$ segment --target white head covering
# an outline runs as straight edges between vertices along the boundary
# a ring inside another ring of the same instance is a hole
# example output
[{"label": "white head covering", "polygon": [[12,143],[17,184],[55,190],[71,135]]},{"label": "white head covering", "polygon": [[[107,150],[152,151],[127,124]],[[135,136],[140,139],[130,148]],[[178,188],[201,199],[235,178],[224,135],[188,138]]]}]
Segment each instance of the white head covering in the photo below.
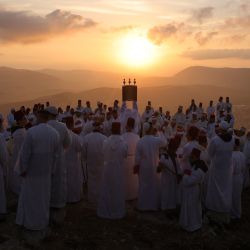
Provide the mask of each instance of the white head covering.
[{"label": "white head covering", "polygon": [[44,110],[53,115],[58,115],[58,111],[56,107],[52,106],[50,106],[48,107]]},{"label": "white head covering", "polygon": [[224,121],[222,121],[219,126],[221,129],[227,131],[228,130],[230,126],[229,126],[228,122]]}]

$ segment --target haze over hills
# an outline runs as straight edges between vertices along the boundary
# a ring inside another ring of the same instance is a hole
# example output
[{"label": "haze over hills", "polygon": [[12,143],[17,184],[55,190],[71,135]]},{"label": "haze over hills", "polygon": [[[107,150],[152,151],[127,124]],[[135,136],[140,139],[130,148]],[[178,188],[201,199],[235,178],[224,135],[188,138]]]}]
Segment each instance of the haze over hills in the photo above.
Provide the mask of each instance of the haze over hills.
[{"label": "haze over hills", "polygon": [[[82,99],[84,102],[88,100],[95,105],[97,101],[101,101],[111,106],[114,99],[121,99],[121,94],[122,76],[114,73],[88,71],[84,70],[68,71],[45,70],[39,71],[21,70],[6,68],[0,68],[0,82],[2,87],[0,93],[0,110],[4,113],[8,112],[10,107],[18,107],[22,105],[31,106],[35,103],[45,103],[48,99],[52,104],[64,107],[68,104],[75,106],[78,98]],[[192,67],[184,70],[172,77],[142,77],[137,79],[139,89],[138,100],[141,112],[146,104],[147,100],[151,100],[155,107],[163,106],[163,108],[174,112],[179,104],[188,105],[193,97],[199,102],[203,102],[205,107],[211,98],[216,102],[220,96],[230,96],[233,101],[234,105],[238,105],[238,113],[242,111],[242,107],[250,107],[250,101],[249,94],[250,86],[249,82],[250,76],[250,69],[231,69],[227,68],[223,69],[200,67]]]}]

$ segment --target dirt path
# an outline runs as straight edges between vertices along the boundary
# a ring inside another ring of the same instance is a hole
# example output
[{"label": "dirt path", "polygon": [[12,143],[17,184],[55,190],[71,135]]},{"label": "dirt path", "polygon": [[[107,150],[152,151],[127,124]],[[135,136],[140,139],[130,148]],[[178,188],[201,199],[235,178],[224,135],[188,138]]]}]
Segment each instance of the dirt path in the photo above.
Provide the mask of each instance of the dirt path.
[{"label": "dirt path", "polygon": [[92,249],[90,250],[101,249],[113,250],[120,249],[127,249],[134,250],[141,249],[145,250],[150,249],[193,249],[191,250],[210,249],[214,250],[221,249],[250,249],[250,190],[244,192],[243,197],[243,219],[238,223],[234,224],[227,228],[213,228],[206,223],[201,231],[192,234],[182,231],[179,226],[177,219],[169,220],[163,213],[139,213],[134,210],[131,205],[128,205],[128,212],[125,219],[117,221],[102,220],[97,218],[94,210],[89,207],[85,200],[80,203],[67,206],[67,215],[66,220],[63,226],[51,227],[51,236],[36,247],[29,246],[21,239],[20,230],[15,224],[16,198],[10,197],[8,207],[9,213],[5,222],[0,223],[0,249],[9,250],[38,249],[58,250],[61,249]]}]

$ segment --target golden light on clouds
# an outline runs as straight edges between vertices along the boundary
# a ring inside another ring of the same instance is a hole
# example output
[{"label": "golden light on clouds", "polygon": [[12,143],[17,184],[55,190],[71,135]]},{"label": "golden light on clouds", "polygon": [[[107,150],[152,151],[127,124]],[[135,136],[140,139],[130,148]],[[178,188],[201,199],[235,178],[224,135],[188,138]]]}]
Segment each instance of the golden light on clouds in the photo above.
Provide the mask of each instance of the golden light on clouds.
[{"label": "golden light on clouds", "polygon": [[120,37],[117,42],[117,50],[118,60],[123,64],[128,66],[141,68],[142,67],[154,64],[157,61],[158,57],[158,50],[159,48],[153,44],[144,36],[134,33],[129,33],[124,36]]}]

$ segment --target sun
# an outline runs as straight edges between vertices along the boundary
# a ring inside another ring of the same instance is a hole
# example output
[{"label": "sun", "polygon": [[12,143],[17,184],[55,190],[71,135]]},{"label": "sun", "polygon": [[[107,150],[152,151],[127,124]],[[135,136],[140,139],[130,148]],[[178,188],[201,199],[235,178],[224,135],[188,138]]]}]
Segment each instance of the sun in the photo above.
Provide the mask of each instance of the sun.
[{"label": "sun", "polygon": [[156,46],[151,43],[147,38],[137,34],[129,34],[124,37],[121,38],[119,42],[118,51],[119,60],[124,64],[134,67],[140,67],[152,64],[155,62],[156,58],[157,51],[156,50]]}]

